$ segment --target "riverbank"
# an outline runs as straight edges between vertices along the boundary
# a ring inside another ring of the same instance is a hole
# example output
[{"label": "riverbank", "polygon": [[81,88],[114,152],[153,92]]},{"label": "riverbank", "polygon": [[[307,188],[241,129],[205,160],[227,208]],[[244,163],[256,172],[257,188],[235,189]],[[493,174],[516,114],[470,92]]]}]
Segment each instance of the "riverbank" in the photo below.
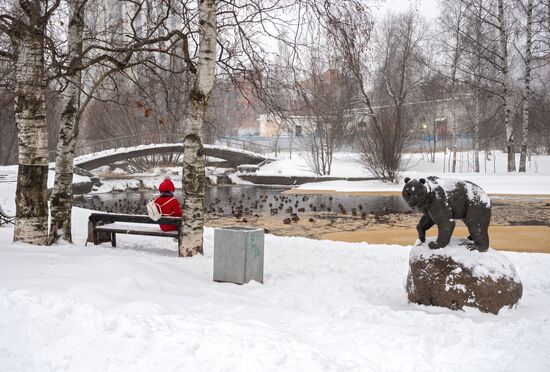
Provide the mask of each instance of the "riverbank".
[{"label": "riverbank", "polygon": [[[297,218],[291,221],[289,213],[282,213],[274,216],[256,215],[234,217],[230,216],[207,215],[207,225],[214,227],[234,225],[264,228],[272,234],[282,236],[297,236],[320,240],[327,240],[347,242],[366,242],[370,244],[395,244],[407,246],[413,244],[417,238],[416,225],[421,217],[421,213],[368,213],[364,216],[347,214],[322,212],[318,213],[307,212],[296,214]],[[492,219],[490,230],[491,247],[498,250],[528,252],[550,253],[550,199],[523,196],[521,197],[493,198]],[[465,237],[469,235],[466,228],[460,220],[453,236]],[[438,230],[434,227],[428,231],[428,236],[435,236]]]}]

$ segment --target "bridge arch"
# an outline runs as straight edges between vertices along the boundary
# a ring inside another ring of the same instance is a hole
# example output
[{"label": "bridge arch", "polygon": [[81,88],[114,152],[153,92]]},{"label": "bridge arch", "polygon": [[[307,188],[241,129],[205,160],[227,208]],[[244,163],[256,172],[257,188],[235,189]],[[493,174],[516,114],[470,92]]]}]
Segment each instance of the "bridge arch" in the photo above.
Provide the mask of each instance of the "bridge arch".
[{"label": "bridge arch", "polygon": [[[90,171],[99,167],[134,158],[143,156],[172,153],[183,153],[183,144],[152,144],[150,145],[142,145],[134,147],[107,150],[96,153],[81,156],[75,159],[74,166]],[[224,146],[204,144],[204,155],[225,160],[227,166],[234,167],[243,164],[258,164],[271,161],[272,159],[264,155],[249,151]]]}]

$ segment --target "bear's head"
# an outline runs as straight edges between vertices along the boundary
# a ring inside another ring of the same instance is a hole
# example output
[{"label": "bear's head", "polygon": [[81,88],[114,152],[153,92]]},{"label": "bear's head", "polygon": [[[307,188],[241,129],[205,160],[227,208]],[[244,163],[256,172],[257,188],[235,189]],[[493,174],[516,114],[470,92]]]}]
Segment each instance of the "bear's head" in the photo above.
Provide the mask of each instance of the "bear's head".
[{"label": "bear's head", "polygon": [[405,181],[405,185],[402,191],[402,195],[404,199],[410,207],[421,207],[425,205],[429,202],[430,194],[430,190],[426,184],[426,180],[424,178],[416,179],[411,179],[407,176],[404,181]]}]

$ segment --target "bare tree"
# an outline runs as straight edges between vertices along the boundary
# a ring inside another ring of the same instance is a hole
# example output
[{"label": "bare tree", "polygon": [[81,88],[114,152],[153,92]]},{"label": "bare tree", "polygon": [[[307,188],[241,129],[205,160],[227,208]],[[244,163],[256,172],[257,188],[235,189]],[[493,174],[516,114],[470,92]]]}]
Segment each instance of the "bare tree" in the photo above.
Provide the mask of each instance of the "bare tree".
[{"label": "bare tree", "polygon": [[16,71],[15,84],[15,114],[18,131],[18,174],[16,196],[16,222],[14,232],[14,240],[35,244],[46,244],[48,235],[47,179],[48,175],[48,135],[44,101],[46,82],[44,74],[46,33],[47,24],[61,1],[51,3],[35,0],[16,0],[13,4],[13,15],[3,14],[1,19],[10,21],[2,27],[10,34],[14,46]]},{"label": "bare tree", "polygon": [[84,24],[84,7],[87,0],[74,0],[69,2],[68,43],[68,51],[69,59],[67,77],[67,86],[63,95],[63,105],[59,135],[57,143],[56,166],[54,185],[51,198],[50,244],[60,238],[72,243],[71,226],[71,218],[73,199],[72,189],[74,152],[79,131],[80,119],[81,72],[79,66],[82,57]]},{"label": "bare tree", "polygon": [[307,148],[307,162],[311,170],[319,175],[329,175],[331,171],[333,155],[337,148],[344,142],[347,131],[351,128],[351,124],[355,119],[351,110],[357,93],[355,80],[345,67],[342,59],[334,45],[337,41],[332,38],[320,27],[313,26],[308,33],[310,47],[302,56],[303,65],[294,85],[296,100],[292,103],[294,115],[289,118]]},{"label": "bare tree", "polygon": [[533,35],[532,31],[533,23],[533,11],[534,7],[533,0],[527,0],[526,19],[526,32],[525,55],[524,91],[522,99],[523,106],[522,121],[522,140],[520,154],[519,172],[525,172],[526,170],[527,147],[529,122],[529,108],[531,92],[531,79],[532,57],[532,39]]},{"label": "bare tree", "polygon": [[457,156],[457,138],[458,132],[457,119],[457,99],[456,101],[457,85],[459,82],[458,72],[459,64],[462,63],[464,51],[464,43],[462,34],[466,25],[465,7],[463,3],[452,0],[446,0],[441,3],[445,10],[440,17],[440,23],[442,31],[441,42],[443,45],[443,51],[447,66],[449,70],[444,73],[448,78],[450,82],[451,114],[452,118],[452,131],[453,135],[452,140],[452,164],[450,168],[450,172],[456,172]]},{"label": "bare tree", "polygon": [[404,166],[402,156],[408,142],[411,133],[409,112],[405,105],[408,99],[419,89],[425,78],[423,71],[425,66],[422,45],[425,39],[427,27],[417,15],[411,11],[397,16],[392,15],[384,22],[379,36],[378,47],[381,59],[381,63],[377,71],[376,87],[380,93],[377,98],[383,104],[380,110],[377,121],[366,126],[366,135],[361,136],[360,143],[361,152],[365,165],[375,175],[387,181],[396,182],[398,173]]},{"label": "bare tree", "polygon": [[180,232],[179,256],[186,257],[203,253],[204,205],[205,179],[204,170],[205,166],[203,153],[204,137],[204,122],[211,91],[214,83],[216,64],[217,30],[217,17],[216,4],[214,0],[204,0],[199,3],[199,52],[195,80],[190,96],[189,116],[187,120],[187,134],[184,140],[184,148],[182,181],[184,198],[182,214],[182,226]]},{"label": "bare tree", "polygon": [[324,71],[319,71],[317,67],[313,67],[307,80],[298,84],[299,100],[302,104],[303,112],[305,119],[299,124],[308,149],[308,163],[311,169],[318,175],[330,175],[334,153],[345,140],[347,131],[351,128],[354,118],[352,111],[352,101],[355,95],[354,83],[345,72],[337,68],[330,68]]},{"label": "bare tree", "polygon": [[505,0],[498,0],[498,26],[500,51],[500,67],[502,75],[502,79],[503,89],[502,93],[503,101],[503,106],[504,124],[506,131],[506,136],[508,159],[507,166],[508,172],[516,172],[515,157],[514,128],[511,122],[511,91],[509,71],[509,57],[508,38],[509,30],[507,25]]}]

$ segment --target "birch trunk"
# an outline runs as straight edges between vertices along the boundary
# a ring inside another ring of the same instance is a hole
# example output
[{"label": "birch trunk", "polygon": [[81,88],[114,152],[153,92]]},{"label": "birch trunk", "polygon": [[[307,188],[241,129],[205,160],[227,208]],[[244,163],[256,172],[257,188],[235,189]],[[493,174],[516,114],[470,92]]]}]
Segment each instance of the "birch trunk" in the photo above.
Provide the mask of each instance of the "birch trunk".
[{"label": "birch trunk", "polygon": [[14,241],[23,241],[31,244],[42,245],[47,243],[48,229],[47,183],[48,171],[48,141],[44,97],[45,84],[44,75],[44,48],[45,24],[42,18],[42,1],[30,1],[14,0],[14,29],[12,38],[16,52],[15,117],[18,134],[18,171],[16,195],[16,220],[14,232]]},{"label": "birch trunk", "polygon": [[456,77],[458,65],[460,54],[459,55],[460,43],[460,34],[461,30],[460,25],[460,19],[457,25],[455,36],[455,49],[453,53],[453,60],[451,76],[451,101],[452,109],[453,131],[452,156],[452,172],[455,173],[456,171],[457,144],[457,133],[456,110],[455,94],[456,92]]},{"label": "birch trunk", "polygon": [[504,7],[504,0],[499,0],[498,3],[499,30],[500,42],[500,52],[502,76],[504,89],[503,90],[503,99],[504,121],[506,136],[506,141],[508,157],[507,168],[508,172],[515,172],[516,169],[515,160],[514,130],[511,121],[511,112],[510,107],[511,93],[509,72],[508,65],[508,54],[506,28],[506,23]]},{"label": "birch trunk", "polygon": [[191,91],[187,127],[187,134],[184,140],[183,169],[182,181],[183,193],[182,228],[181,226],[179,253],[180,257],[187,257],[203,253],[204,205],[205,181],[205,162],[203,154],[204,126],[204,120],[211,91],[214,83],[216,64],[217,31],[216,8],[215,0],[199,0],[199,50],[197,71],[194,85]]},{"label": "birch trunk", "polygon": [[[479,141],[479,129],[481,121],[481,87],[481,82],[483,70],[481,54],[480,56],[479,52],[475,55],[474,78],[475,85],[474,89],[473,136],[473,142],[472,146],[473,154],[473,171],[477,173],[479,172],[479,150],[480,146]],[[482,31],[483,23],[482,25],[483,9],[483,2],[480,1],[477,10],[476,31],[476,44],[481,45],[482,41]]]},{"label": "birch trunk", "polygon": [[524,87],[523,104],[522,127],[522,141],[520,153],[520,157],[519,172],[526,172],[527,143],[528,139],[529,107],[530,93],[531,70],[532,52],[532,31],[533,9],[533,0],[528,0],[527,11],[527,25],[525,67]]},{"label": "birch trunk", "polygon": [[476,89],[474,100],[474,115],[473,142],[474,172],[479,173],[479,127],[481,115],[480,104],[479,89]]},{"label": "birch trunk", "polygon": [[87,0],[75,0],[70,3],[70,17],[68,29],[68,47],[69,51],[68,84],[63,96],[63,107],[57,146],[54,187],[52,192],[50,206],[51,215],[50,232],[50,244],[62,239],[68,242],[72,242],[71,227],[71,215],[73,203],[72,189],[74,152],[79,131],[80,117],[80,105],[81,73],[78,67],[81,59],[83,44],[84,16],[84,5]]},{"label": "birch trunk", "polygon": [[451,97],[452,113],[453,127],[453,131],[452,154],[452,166],[451,170],[454,174],[456,171],[457,149],[457,130],[456,115],[455,92],[455,88],[454,73],[453,75],[452,90]]}]

